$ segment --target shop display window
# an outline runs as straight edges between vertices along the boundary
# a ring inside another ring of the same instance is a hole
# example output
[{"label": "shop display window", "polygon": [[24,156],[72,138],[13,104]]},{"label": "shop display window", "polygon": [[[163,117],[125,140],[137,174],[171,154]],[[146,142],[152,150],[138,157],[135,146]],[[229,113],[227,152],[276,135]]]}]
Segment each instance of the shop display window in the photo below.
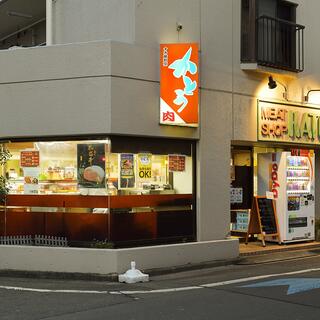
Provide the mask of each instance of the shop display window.
[{"label": "shop display window", "polygon": [[69,246],[100,247],[119,247],[195,240],[194,146],[191,142],[171,142],[164,146],[155,140],[135,141],[126,143],[115,141],[113,150],[112,138],[99,140],[24,142],[14,142],[6,145],[11,155],[4,168],[9,190],[6,202],[2,212],[0,233],[2,237],[30,237],[35,244],[35,236],[56,239],[63,239]]},{"label": "shop display window", "polygon": [[[105,159],[110,147],[110,140],[98,140],[96,141],[66,141],[44,142],[12,143],[6,145],[12,156],[6,163],[6,174],[9,184],[10,194],[80,194],[86,187],[93,189],[92,194],[98,189],[105,189]],[[83,185],[83,173],[88,179],[88,185]],[[105,191],[101,194],[107,195]],[[100,151],[100,155],[96,154]],[[94,154],[93,158],[90,154]]]}]

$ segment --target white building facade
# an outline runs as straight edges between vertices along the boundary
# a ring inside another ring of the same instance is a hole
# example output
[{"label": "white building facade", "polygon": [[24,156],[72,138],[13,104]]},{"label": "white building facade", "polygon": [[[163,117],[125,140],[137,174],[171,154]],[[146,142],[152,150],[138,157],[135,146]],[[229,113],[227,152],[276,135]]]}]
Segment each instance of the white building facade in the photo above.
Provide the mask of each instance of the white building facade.
[{"label": "white building facade", "polygon": [[[288,1],[192,0],[47,0],[47,11],[44,1],[32,0],[29,8],[17,0],[0,1],[0,18],[8,17],[8,29],[3,31],[0,55],[0,93],[1,99],[0,136],[13,154],[36,147],[31,143],[38,143],[98,141],[106,139],[111,142],[111,150],[120,160],[123,153],[136,155],[147,152],[160,156],[153,161],[168,161],[160,157],[175,153],[187,155],[191,160],[187,191],[175,192],[190,195],[188,204],[194,215],[191,220],[183,220],[187,230],[184,235],[179,218],[174,219],[172,234],[163,238],[142,236],[134,239],[147,241],[126,242],[113,248],[76,244],[68,248],[10,245],[0,246],[0,269],[64,272],[85,272],[101,274],[118,273],[125,271],[131,260],[135,260],[140,269],[151,269],[237,258],[239,253],[238,239],[230,237],[230,166],[231,150],[248,150],[254,159],[255,148],[284,149],[293,147],[290,143],[273,141],[261,143],[258,136],[257,99],[289,104],[283,97],[283,89],[280,85],[274,90],[267,89],[268,76],[272,76],[286,87],[288,101],[302,108],[311,103],[317,108],[317,93],[310,94],[308,103],[303,98],[309,90],[320,88],[320,65],[318,61],[319,45],[316,40],[320,22],[316,15],[319,4],[317,0],[297,0],[295,5]],[[198,128],[159,125],[159,46],[163,43],[198,43],[200,63],[200,119]],[[255,27],[261,12],[280,22],[286,19],[278,18],[273,9],[282,5],[296,8],[288,23],[304,26],[303,56],[294,32],[290,34],[290,63],[285,67],[282,62],[286,59],[274,61],[261,60],[259,43],[250,43],[250,38],[255,39],[258,28],[252,36],[241,23],[250,7]],[[33,207],[51,207],[47,203],[27,202],[28,195],[16,193],[9,201],[9,205],[29,208],[26,212],[36,212]],[[148,225],[157,234],[161,233],[161,218],[156,216],[153,228],[142,216],[135,223],[135,228]],[[15,228],[15,219],[2,236],[24,236],[38,231],[23,232],[23,227]],[[134,226],[125,220],[117,232],[128,235]],[[45,236],[69,238],[61,230],[55,234],[48,223]],[[168,184],[176,183],[176,190],[183,185],[176,176],[168,175]],[[29,14],[32,18],[15,16],[11,22],[7,11]],[[301,143],[298,147],[314,149],[317,156],[318,146]],[[172,223],[170,219],[164,223],[165,235]],[[69,195],[56,192],[57,201]],[[93,221],[84,219],[82,226],[86,228]],[[43,45],[46,21],[47,46]],[[148,206],[157,207],[156,202],[146,201]],[[68,199],[61,205],[54,203],[52,207],[66,206]],[[19,25],[22,30],[20,34],[13,32]],[[254,172],[250,184],[254,192]],[[39,223],[36,216],[29,224]],[[38,198],[50,196],[39,192]],[[298,63],[298,56],[303,59],[304,65]],[[245,57],[251,47],[257,48]],[[67,210],[63,209],[63,215],[65,222]],[[125,203],[112,208],[124,208]],[[109,229],[113,222],[107,218]],[[77,194],[78,198],[91,195]],[[5,215],[15,214],[11,209]],[[249,166],[255,167],[253,158]],[[20,49],[11,46],[30,47]],[[135,206],[144,207],[144,202]],[[27,39],[30,32],[32,42]]]}]

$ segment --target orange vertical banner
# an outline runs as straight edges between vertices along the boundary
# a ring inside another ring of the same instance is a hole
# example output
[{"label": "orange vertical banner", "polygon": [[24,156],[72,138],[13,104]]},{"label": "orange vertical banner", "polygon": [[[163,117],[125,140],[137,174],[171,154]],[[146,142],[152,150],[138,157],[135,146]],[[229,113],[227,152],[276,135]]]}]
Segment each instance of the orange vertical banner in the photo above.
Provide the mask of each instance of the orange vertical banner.
[{"label": "orange vertical banner", "polygon": [[168,125],[189,126],[197,127],[199,123],[199,63],[198,44],[194,43],[185,43],[181,44],[160,44],[160,123]]}]

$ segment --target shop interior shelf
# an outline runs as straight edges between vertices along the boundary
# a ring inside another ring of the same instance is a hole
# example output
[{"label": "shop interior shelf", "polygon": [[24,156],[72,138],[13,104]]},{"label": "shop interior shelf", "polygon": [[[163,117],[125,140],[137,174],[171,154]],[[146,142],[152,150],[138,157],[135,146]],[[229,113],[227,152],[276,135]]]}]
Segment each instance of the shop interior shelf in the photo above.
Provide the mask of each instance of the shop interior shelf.
[{"label": "shop interior shelf", "polygon": [[[39,180],[39,183],[77,183],[77,180],[65,179],[62,179],[58,180]],[[20,179],[9,179],[8,182],[11,183],[24,183],[24,179],[22,178]]]},{"label": "shop interior shelf", "polygon": [[289,166],[288,165],[287,170],[309,170],[309,167],[305,166]]},{"label": "shop interior shelf", "polygon": [[62,179],[60,180],[39,180],[39,183],[69,183],[76,184],[77,182],[77,180],[70,180],[66,179]]},{"label": "shop interior shelf", "polygon": [[311,192],[308,190],[287,190],[287,193],[292,194],[306,194]]},{"label": "shop interior shelf", "polygon": [[305,181],[309,181],[310,179],[310,177],[287,177],[287,180],[293,181],[297,180],[300,181],[298,180]]}]

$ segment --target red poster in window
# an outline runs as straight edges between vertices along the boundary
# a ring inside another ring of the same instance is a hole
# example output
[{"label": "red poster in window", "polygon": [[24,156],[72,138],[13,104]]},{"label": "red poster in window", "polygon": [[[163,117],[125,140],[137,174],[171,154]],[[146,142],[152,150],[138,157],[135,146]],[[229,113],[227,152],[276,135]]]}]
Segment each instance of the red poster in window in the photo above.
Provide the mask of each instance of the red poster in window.
[{"label": "red poster in window", "polygon": [[185,171],[185,167],[186,157],[183,155],[169,155],[168,157],[169,167],[169,171],[172,172],[183,172]]},{"label": "red poster in window", "polygon": [[40,163],[40,158],[39,151],[33,150],[28,150],[24,151],[21,151],[20,156],[20,166],[23,167],[38,167]]},{"label": "red poster in window", "polygon": [[299,156],[306,157],[308,156],[310,151],[305,149],[291,149],[291,155],[294,156]]},{"label": "red poster in window", "polygon": [[186,43],[182,44],[160,44],[160,123],[163,124],[198,127],[199,91],[198,89],[199,85],[198,73],[199,69],[198,56],[198,44],[192,43]]}]

